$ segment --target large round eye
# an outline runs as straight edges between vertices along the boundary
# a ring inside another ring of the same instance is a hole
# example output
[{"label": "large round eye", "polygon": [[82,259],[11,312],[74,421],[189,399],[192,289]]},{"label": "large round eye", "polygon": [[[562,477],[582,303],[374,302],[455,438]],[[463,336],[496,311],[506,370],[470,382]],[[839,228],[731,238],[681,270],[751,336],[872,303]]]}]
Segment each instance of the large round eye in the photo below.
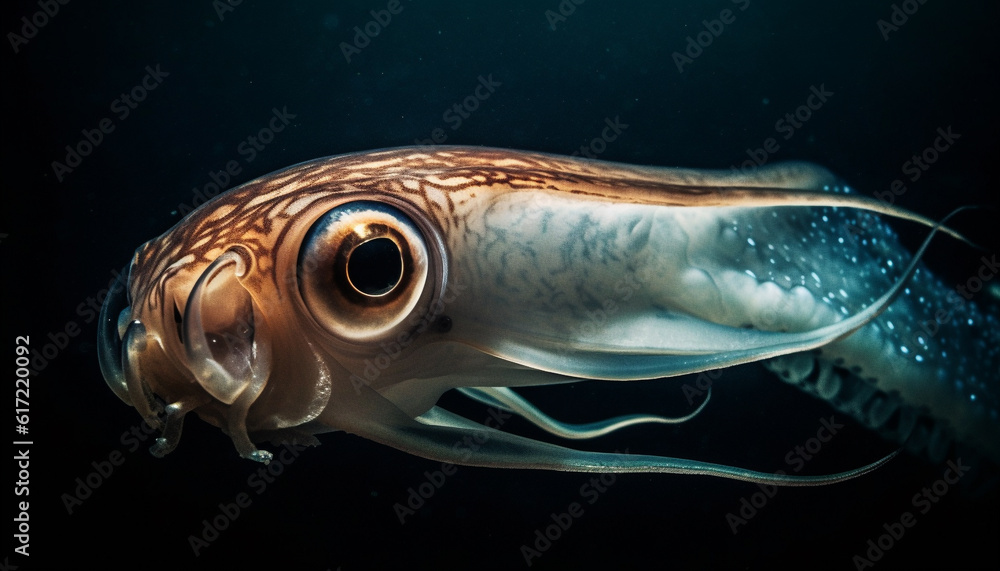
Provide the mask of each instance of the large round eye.
[{"label": "large round eye", "polygon": [[402,211],[390,205],[369,201],[356,201],[340,205],[326,213],[314,223],[306,235],[298,259],[299,288],[305,304],[323,328],[340,339],[355,343],[368,343],[391,336],[414,311],[427,306],[436,289],[431,270],[431,257],[426,240],[417,225]]}]

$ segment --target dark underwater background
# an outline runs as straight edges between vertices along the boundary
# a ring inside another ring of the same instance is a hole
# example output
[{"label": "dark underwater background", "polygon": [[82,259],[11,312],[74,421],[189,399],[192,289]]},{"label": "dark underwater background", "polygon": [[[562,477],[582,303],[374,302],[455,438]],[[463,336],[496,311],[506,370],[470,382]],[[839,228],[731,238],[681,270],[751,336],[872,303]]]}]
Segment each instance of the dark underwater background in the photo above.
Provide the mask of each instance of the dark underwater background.
[{"label": "dark underwater background", "polygon": [[[864,194],[885,193],[896,178],[907,182],[896,203],[936,219],[960,205],[997,203],[997,2],[862,0],[814,3],[789,0],[629,2],[551,0],[476,3],[417,1],[202,2],[68,2],[47,18],[38,2],[11,2],[4,7],[3,207],[0,216],[4,344],[29,334],[33,349],[63,341],[30,383],[30,496],[17,497],[15,482],[4,481],[12,514],[18,501],[30,500],[30,557],[15,553],[15,522],[9,523],[0,560],[11,569],[519,569],[528,567],[521,546],[542,547],[531,569],[856,569],[856,560],[908,510],[918,519],[874,564],[875,569],[998,568],[999,515],[996,488],[977,495],[962,485],[952,486],[926,514],[917,513],[910,498],[943,476],[945,468],[904,454],[872,474],[834,486],[778,489],[734,535],[727,517],[764,492],[754,485],[712,478],[668,475],[620,475],[588,488],[591,475],[462,467],[442,480],[435,473],[441,466],[343,433],[321,436],[323,445],[300,452],[268,483],[253,476],[261,466],[237,457],[229,437],[191,415],[177,451],[157,460],[129,433],[141,419],[106,387],[97,364],[95,316],[87,306],[143,242],[167,230],[229,161],[239,162],[229,187],[309,158],[422,142],[439,129],[447,144],[480,145],[570,154],[584,145],[601,150],[600,159],[656,165],[722,169],[745,162],[773,137],[767,163],[800,158],[827,166]],[[595,449],[655,453],[770,471],[785,468],[785,454],[809,440],[832,414],[845,427],[804,466],[802,474],[828,474],[862,466],[892,451],[895,446],[751,364],[722,372],[713,384],[713,400],[699,418],[677,427],[636,427],[581,445]],[[681,414],[688,409],[681,387],[694,377],[646,383],[591,384],[524,391],[549,413],[576,423],[633,412]],[[927,263],[950,283],[962,282],[980,266],[981,251],[941,238],[928,253]],[[1000,247],[995,210],[961,214],[952,224],[993,253]],[[903,165],[949,127],[961,137],[914,181]],[[111,131],[68,173],[52,167],[104,120]],[[813,87],[832,93],[790,136],[775,123],[808,102]],[[549,545],[534,542],[575,501],[584,512]],[[394,507],[427,482],[440,484],[402,525]],[[250,154],[247,139],[268,125],[276,109],[289,121],[264,147]],[[446,112],[474,94],[481,77],[495,86],[464,119]],[[484,406],[447,395],[442,403],[479,421],[487,418]],[[118,99],[150,74],[151,90],[131,108]],[[609,120],[627,124],[615,141],[591,145]],[[912,249],[926,230],[899,222],[896,226]],[[700,34],[705,46],[679,68],[673,53],[684,53]],[[242,493],[251,501],[236,517],[220,517],[236,499]],[[534,429],[510,420],[509,429],[538,437]],[[205,537],[205,520],[226,529]],[[347,59],[342,43],[364,45]],[[2,470],[16,480],[16,460]],[[22,30],[33,17],[44,26]],[[355,38],[367,26],[378,35]],[[190,537],[204,540],[196,555]]]}]

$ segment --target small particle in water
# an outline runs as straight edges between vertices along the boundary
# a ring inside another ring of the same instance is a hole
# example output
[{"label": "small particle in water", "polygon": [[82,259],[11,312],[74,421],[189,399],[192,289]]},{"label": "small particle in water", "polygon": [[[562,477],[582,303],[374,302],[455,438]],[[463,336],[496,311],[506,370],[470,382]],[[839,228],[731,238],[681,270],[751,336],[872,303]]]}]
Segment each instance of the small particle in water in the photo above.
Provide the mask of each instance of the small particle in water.
[{"label": "small particle in water", "polygon": [[755,241],[751,238],[747,238],[747,242],[750,246],[754,246],[756,245]]},{"label": "small particle in water", "polygon": [[769,98],[766,98],[766,97],[762,99],[762,104],[764,105],[768,105],[770,102]]}]

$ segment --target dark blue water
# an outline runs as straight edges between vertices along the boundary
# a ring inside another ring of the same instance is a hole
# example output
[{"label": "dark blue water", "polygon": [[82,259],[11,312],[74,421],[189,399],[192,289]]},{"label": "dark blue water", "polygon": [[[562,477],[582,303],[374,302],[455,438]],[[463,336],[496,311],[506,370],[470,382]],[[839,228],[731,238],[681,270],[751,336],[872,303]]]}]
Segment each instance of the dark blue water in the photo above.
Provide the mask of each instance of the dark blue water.
[{"label": "dark blue water", "polygon": [[[179,450],[161,460],[146,453],[151,437],[128,435],[140,418],[107,390],[96,362],[93,299],[139,244],[171,227],[201,196],[313,157],[421,142],[492,146],[570,154],[582,147],[603,159],[642,164],[714,168],[801,158],[826,165],[864,193],[889,193],[896,178],[907,184],[894,201],[936,219],[959,205],[996,202],[997,4],[992,2],[788,1],[570,2],[374,2],[226,3],[205,1],[182,6],[70,2],[48,17],[37,2],[19,2],[4,9],[5,114],[0,256],[4,270],[4,340],[30,334],[33,348],[54,344],[30,385],[30,486],[6,482],[9,503],[30,501],[30,558],[14,553],[13,524],[2,557],[23,569],[245,568],[250,569],[521,569],[529,545],[531,569],[774,568],[850,569],[909,510],[917,519],[898,539],[884,539],[874,569],[997,567],[997,492],[977,497],[953,485],[922,513],[913,496],[942,477],[946,468],[906,456],[863,478],[824,488],[780,489],[770,497],[754,485],[685,476],[620,476],[591,483],[589,475],[464,468],[439,478],[440,466],[345,434],[323,436],[323,445],[293,456],[269,482],[256,474],[259,466],[237,458],[229,439],[200,420],[189,419]],[[590,446],[696,458],[770,471],[787,468],[786,454],[812,437],[833,410],[770,377],[757,365],[728,370],[715,383],[714,400],[701,418],[677,428],[624,431]],[[530,393],[552,413],[576,422],[639,410],[667,414],[685,408],[680,382],[586,386]],[[802,473],[830,474],[866,464],[894,449],[862,427],[840,418],[845,426],[805,467]],[[927,256],[932,268],[956,283],[978,269],[980,252],[942,239]],[[1000,245],[995,212],[979,211],[958,218],[954,225],[994,253]],[[402,525],[394,508],[428,481],[434,492]],[[923,168],[907,162],[933,145],[941,129],[958,135]],[[743,500],[763,502],[734,535],[728,514],[739,515]],[[549,543],[535,541],[555,521],[572,524]],[[481,406],[445,399],[475,419],[486,418]],[[924,230],[900,224],[905,241],[917,244]],[[608,122],[619,125],[614,140],[599,140]]]}]

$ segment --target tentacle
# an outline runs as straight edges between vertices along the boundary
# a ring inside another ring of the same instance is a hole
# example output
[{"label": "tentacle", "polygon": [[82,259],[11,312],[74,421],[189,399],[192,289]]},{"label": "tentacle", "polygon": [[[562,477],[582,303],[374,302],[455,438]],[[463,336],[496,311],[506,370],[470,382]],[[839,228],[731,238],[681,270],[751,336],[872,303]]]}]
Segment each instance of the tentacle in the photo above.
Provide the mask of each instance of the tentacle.
[{"label": "tentacle", "polygon": [[762,484],[789,486],[813,486],[830,484],[854,478],[876,469],[895,457],[898,451],[866,466],[837,474],[818,476],[774,474],[691,460],[657,456],[608,453],[576,450],[515,435],[481,425],[434,406],[417,420],[411,418],[375,391],[364,387],[346,409],[342,404],[328,408],[316,419],[332,429],[339,429],[432,460],[467,466],[494,467],[599,473],[665,473],[712,476]]},{"label": "tentacle", "polygon": [[642,414],[623,415],[595,422],[579,424],[563,423],[545,414],[528,401],[507,387],[479,387],[459,389],[465,396],[494,407],[517,414],[540,428],[554,435],[569,439],[588,439],[602,436],[629,426],[652,423],[665,424],[678,424],[694,418],[704,409],[710,398],[710,392],[696,410],[685,416],[674,418]]},{"label": "tentacle", "polygon": [[182,431],[184,418],[187,413],[201,406],[210,400],[209,395],[197,395],[172,403],[165,407],[165,418],[161,436],[156,439],[154,444],[150,449],[151,454],[156,457],[161,457],[173,451],[179,442]]},{"label": "tentacle", "polygon": [[[128,318],[129,303],[127,290],[122,280],[116,280],[108,291],[105,303],[102,306],[98,322],[98,355],[100,367],[107,384],[122,401],[131,406],[133,402],[129,393],[123,366],[121,341],[123,334],[121,326],[123,317]],[[121,274],[128,275],[127,266]]]},{"label": "tentacle", "polygon": [[405,426],[368,425],[372,429],[357,433],[367,438],[431,459],[462,465],[583,472],[626,473],[665,473],[712,476],[761,484],[787,486],[818,486],[849,480],[879,468],[897,455],[898,451],[863,467],[831,475],[805,476],[764,473],[737,467],[669,457],[580,451],[536,441],[483,426],[435,406],[417,421]]}]

